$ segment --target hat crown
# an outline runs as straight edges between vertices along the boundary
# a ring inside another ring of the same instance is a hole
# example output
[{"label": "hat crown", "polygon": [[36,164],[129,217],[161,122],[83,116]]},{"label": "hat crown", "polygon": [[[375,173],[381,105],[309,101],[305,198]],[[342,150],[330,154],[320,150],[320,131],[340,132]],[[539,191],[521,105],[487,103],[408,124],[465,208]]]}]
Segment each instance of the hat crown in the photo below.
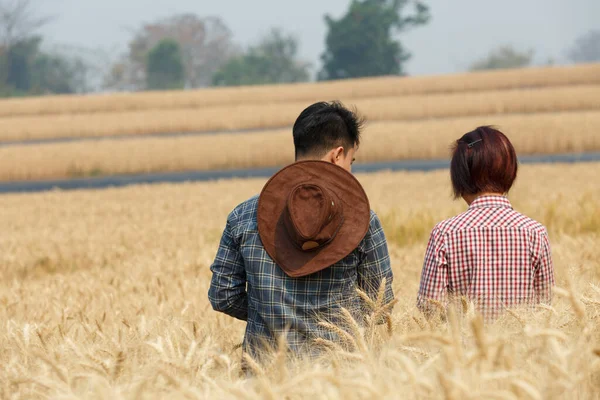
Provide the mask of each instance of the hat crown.
[{"label": "hat crown", "polygon": [[287,209],[286,228],[289,235],[298,247],[305,251],[316,249],[330,242],[335,236],[343,221],[341,204],[332,192],[316,184],[310,183],[301,183],[290,192],[287,202]]},{"label": "hat crown", "polygon": [[371,216],[368,198],[359,182],[351,173],[336,165],[325,161],[315,160],[307,160],[294,163],[280,170],[265,184],[258,200],[257,211],[257,226],[261,242],[266,252],[285,274],[293,278],[306,276],[323,270],[342,260],[355,250],[367,233]]}]

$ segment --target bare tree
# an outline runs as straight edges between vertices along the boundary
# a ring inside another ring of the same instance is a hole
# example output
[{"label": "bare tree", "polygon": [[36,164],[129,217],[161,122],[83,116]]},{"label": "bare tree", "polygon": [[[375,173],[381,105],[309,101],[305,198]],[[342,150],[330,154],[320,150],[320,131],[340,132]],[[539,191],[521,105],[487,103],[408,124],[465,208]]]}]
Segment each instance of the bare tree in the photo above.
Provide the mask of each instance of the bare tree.
[{"label": "bare tree", "polygon": [[146,24],[134,34],[134,39],[130,42],[128,53],[118,62],[113,67],[107,78],[106,85],[110,88],[121,90],[137,90],[144,89],[146,81],[145,70],[146,59],[148,52],[164,39],[171,39],[176,41],[181,49],[185,74],[185,88],[194,88],[208,86],[211,82],[213,74],[238,51],[236,47],[232,42],[232,34],[225,24],[218,18],[214,17],[201,18],[192,14],[182,14],[159,20],[153,23]]},{"label": "bare tree", "polygon": [[37,16],[30,0],[0,0],[0,46],[6,50],[15,44],[31,36],[40,28],[49,22],[52,18],[47,16],[41,17]]}]

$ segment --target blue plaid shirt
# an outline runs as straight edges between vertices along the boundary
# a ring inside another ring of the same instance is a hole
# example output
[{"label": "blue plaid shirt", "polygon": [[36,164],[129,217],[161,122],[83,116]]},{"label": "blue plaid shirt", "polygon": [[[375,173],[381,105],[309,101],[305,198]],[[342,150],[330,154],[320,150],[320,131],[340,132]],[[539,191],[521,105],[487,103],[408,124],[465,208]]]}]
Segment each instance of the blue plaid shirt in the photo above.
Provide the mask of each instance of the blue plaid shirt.
[{"label": "blue plaid shirt", "polygon": [[287,341],[292,351],[299,352],[314,339],[319,337],[332,340],[332,334],[318,325],[319,320],[334,321],[340,306],[346,307],[360,319],[365,306],[356,294],[356,287],[365,291],[374,298],[382,281],[386,277],[385,303],[392,301],[394,296],[391,288],[392,274],[386,240],[380,221],[375,213],[371,212],[370,227],[366,236],[355,250],[344,259],[328,268],[307,276],[294,278],[287,275],[275,264],[262,245],[257,228],[257,213],[258,195],[234,208],[228,218],[215,260],[211,267],[213,274],[208,296],[214,309],[241,320],[247,321],[243,350],[251,352],[265,343],[273,345],[279,336],[287,331]]}]

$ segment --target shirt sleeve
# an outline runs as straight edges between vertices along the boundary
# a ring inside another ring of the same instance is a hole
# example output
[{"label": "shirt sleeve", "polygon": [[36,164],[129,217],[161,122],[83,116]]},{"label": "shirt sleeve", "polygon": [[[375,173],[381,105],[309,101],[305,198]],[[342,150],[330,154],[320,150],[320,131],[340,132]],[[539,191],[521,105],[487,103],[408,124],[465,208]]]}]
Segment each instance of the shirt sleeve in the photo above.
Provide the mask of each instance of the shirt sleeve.
[{"label": "shirt sleeve", "polygon": [[547,232],[544,230],[540,237],[539,254],[535,266],[534,289],[537,302],[550,304],[552,299],[552,288],[555,284],[554,271],[550,245]]},{"label": "shirt sleeve", "polygon": [[443,233],[436,226],[431,233],[426,252],[422,271],[417,303],[417,307],[428,316],[437,308],[428,301],[433,300],[446,304],[449,281],[448,283],[448,266]]},{"label": "shirt sleeve", "polygon": [[371,216],[369,229],[363,241],[363,248],[364,254],[358,268],[358,287],[373,299],[376,298],[382,282],[385,277],[386,285],[385,291],[384,304],[391,302],[394,298],[392,287],[393,275],[391,267],[386,238],[380,221],[376,214],[372,211]]},{"label": "shirt sleeve", "polygon": [[215,259],[210,268],[212,272],[212,276],[211,283],[208,294],[209,300],[214,310],[221,312],[238,319],[243,320],[247,320],[248,312],[248,304],[246,288],[246,276],[245,267],[239,249],[239,244],[235,239],[232,233],[232,226],[234,226],[235,216],[233,212],[228,218]]}]

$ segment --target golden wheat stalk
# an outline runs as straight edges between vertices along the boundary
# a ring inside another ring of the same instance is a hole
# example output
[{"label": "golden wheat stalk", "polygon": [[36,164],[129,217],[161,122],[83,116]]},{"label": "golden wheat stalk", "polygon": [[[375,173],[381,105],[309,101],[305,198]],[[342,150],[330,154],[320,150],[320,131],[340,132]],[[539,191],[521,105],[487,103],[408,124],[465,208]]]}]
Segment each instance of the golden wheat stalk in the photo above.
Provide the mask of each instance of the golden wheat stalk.
[{"label": "golden wheat stalk", "polygon": [[482,359],[487,360],[489,355],[488,350],[488,346],[484,331],[483,320],[482,316],[478,313],[471,321],[471,326],[475,339],[475,340],[479,354]]},{"label": "golden wheat stalk", "polygon": [[358,295],[371,310],[375,310],[377,308],[376,303],[376,302],[372,300],[368,294],[359,288],[355,288]]},{"label": "golden wheat stalk", "polygon": [[355,344],[355,346],[360,353],[366,354],[368,351],[367,344],[366,344],[362,333],[360,328],[358,324],[354,318],[351,314],[346,308],[342,307],[341,310],[341,314],[346,324],[350,327]]},{"label": "golden wheat stalk", "polygon": [[43,353],[33,352],[34,356],[41,361],[47,365],[51,368],[62,382],[67,385],[69,384],[69,379],[67,374],[58,364],[47,357]]},{"label": "golden wheat stalk", "polygon": [[119,351],[116,356],[115,358],[115,362],[113,367],[112,376],[113,381],[116,381],[120,376],[123,370],[123,368],[126,358],[125,354],[123,351]]},{"label": "golden wheat stalk", "polygon": [[328,322],[322,321],[318,325],[336,334],[343,344],[344,343],[349,346],[353,350],[357,350],[358,346],[354,337],[343,329],[336,325]]},{"label": "golden wheat stalk", "polygon": [[243,360],[248,367],[252,372],[254,375],[259,376],[265,376],[266,374],[264,370],[254,358],[249,354],[245,352],[244,352],[242,358],[243,356]]},{"label": "golden wheat stalk", "polygon": [[324,347],[325,348],[332,352],[337,352],[341,353],[345,350],[337,343],[323,338],[315,338],[312,343],[316,346]]}]

